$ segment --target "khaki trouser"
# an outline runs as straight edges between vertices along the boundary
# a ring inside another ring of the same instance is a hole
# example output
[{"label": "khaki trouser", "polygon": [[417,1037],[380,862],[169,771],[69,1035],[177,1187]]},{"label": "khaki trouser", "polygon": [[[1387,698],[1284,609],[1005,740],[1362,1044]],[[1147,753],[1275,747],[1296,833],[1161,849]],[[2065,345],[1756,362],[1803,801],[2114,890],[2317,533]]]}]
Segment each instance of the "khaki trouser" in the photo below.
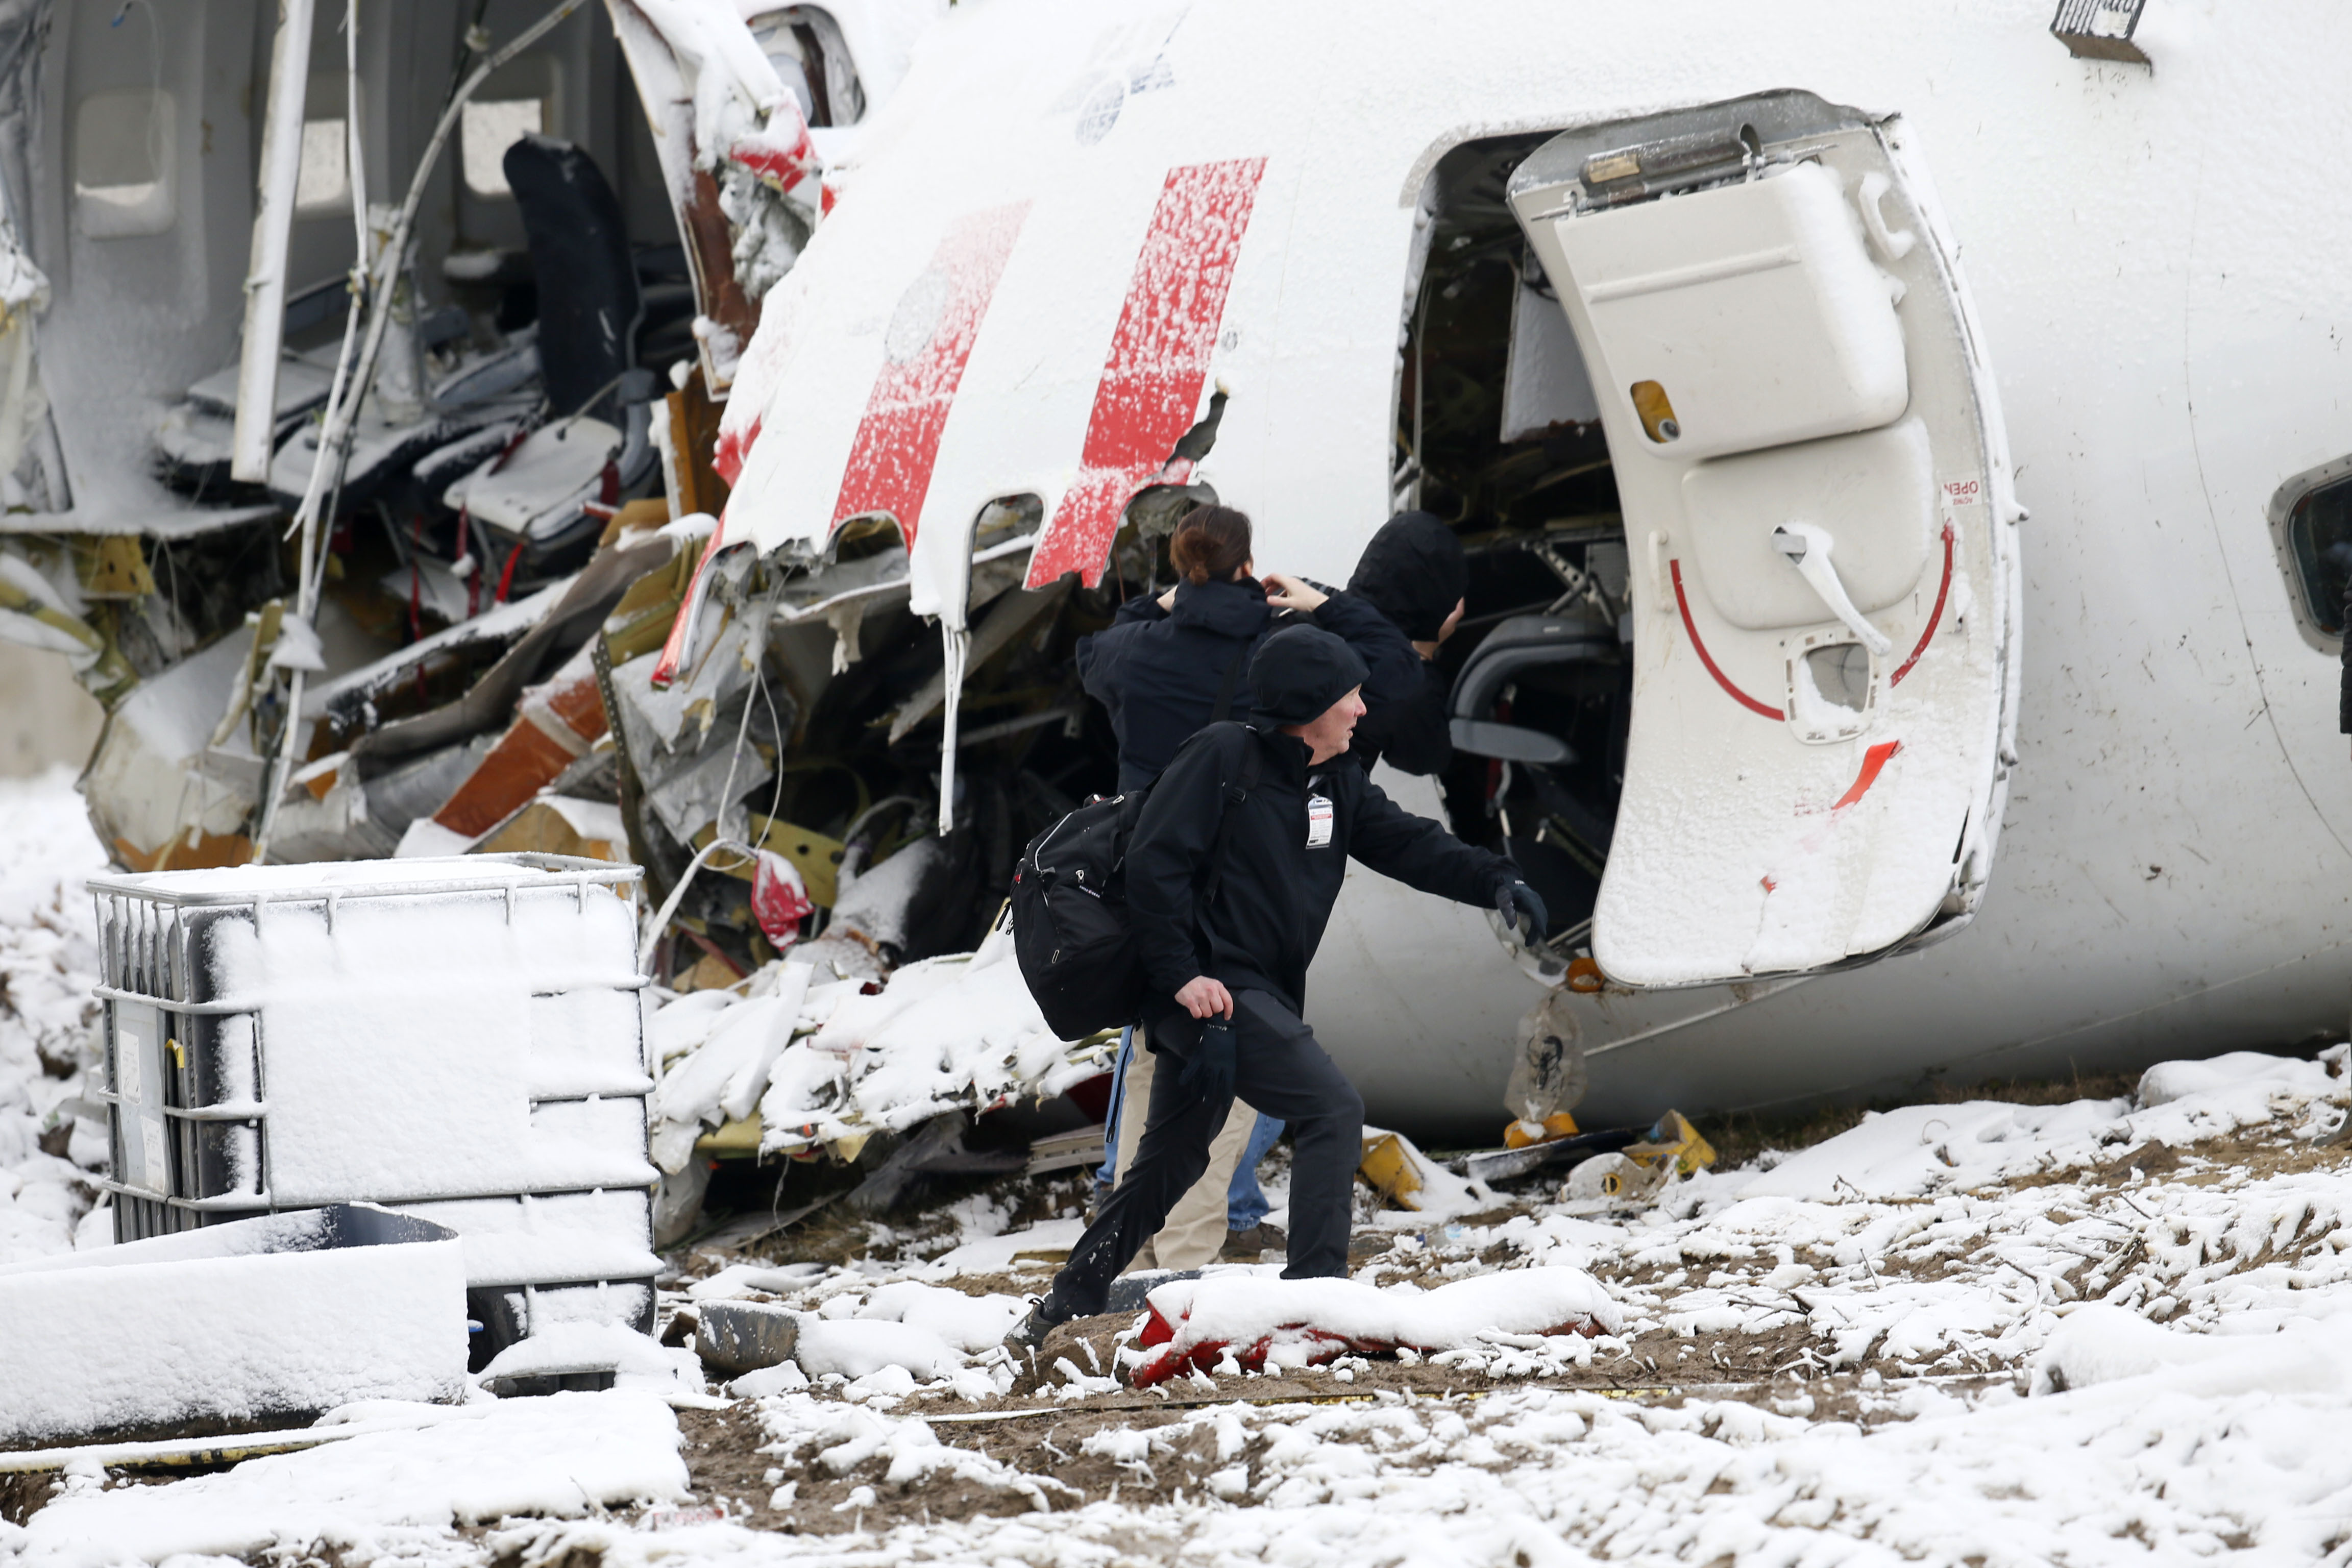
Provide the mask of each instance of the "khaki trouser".
[{"label": "khaki trouser", "polygon": [[[1217,1260],[1227,1237],[1228,1189],[1257,1121],[1257,1111],[1236,1099],[1212,1146],[1207,1170],[1170,1212],[1161,1228],[1142,1248],[1126,1271],[1199,1268]],[[1151,1086],[1161,1058],[1144,1047],[1139,1026],[1122,1094],[1117,1156],[1117,1182],[1123,1185],[1134,1165],[1136,1152],[1148,1119]]]}]

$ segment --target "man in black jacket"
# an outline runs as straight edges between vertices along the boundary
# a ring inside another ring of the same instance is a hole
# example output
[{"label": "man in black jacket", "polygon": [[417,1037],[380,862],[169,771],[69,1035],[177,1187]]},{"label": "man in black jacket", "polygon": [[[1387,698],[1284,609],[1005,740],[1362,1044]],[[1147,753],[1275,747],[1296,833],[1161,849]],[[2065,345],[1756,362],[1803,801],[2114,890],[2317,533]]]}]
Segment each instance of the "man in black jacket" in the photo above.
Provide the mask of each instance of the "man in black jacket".
[{"label": "man in black jacket", "polygon": [[[1204,1169],[1209,1143],[1234,1095],[1291,1124],[1295,1139],[1287,1278],[1346,1277],[1353,1173],[1360,1161],[1362,1101],[1301,1019],[1306,975],[1339,892],[1349,856],[1412,887],[1465,902],[1493,906],[1543,931],[1542,904],[1506,860],[1456,840],[1436,823],[1403,812],[1343,755],[1364,708],[1359,695],[1366,666],[1341,638],[1314,626],[1291,626],[1267,637],[1252,663],[1253,721],[1211,725],[1187,742],[1151,790],[1130,841],[1125,872],[1128,903],[1149,981],[1145,1019],[1150,1047],[1171,1058],[1155,1076],[1148,1118],[1132,1172],[1104,1205],[1045,1296],[1012,1338],[1034,1348],[1055,1323],[1104,1311],[1109,1284]],[[1197,899],[1229,812],[1218,885],[1205,910]]]}]

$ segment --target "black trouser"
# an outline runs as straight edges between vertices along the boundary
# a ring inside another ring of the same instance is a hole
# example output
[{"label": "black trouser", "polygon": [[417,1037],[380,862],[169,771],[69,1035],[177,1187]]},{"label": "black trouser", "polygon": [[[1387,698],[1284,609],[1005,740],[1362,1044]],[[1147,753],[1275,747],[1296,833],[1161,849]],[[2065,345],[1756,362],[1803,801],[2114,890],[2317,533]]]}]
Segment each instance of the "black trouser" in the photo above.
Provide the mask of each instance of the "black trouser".
[{"label": "black trouser", "polygon": [[[1354,1173],[1360,1163],[1363,1109],[1360,1098],[1305,1025],[1279,998],[1260,990],[1235,993],[1236,1095],[1255,1109],[1289,1123],[1294,1140],[1287,1263],[1283,1278],[1347,1277]],[[1200,1023],[1175,1010],[1147,1017],[1147,1041],[1181,1044],[1155,1071],[1147,1121],[1132,1164],[1075,1247],[1047,1297],[1048,1315],[1058,1320],[1103,1312],[1110,1282],[1161,1226],[1173,1205],[1202,1176],[1211,1144],[1230,1109],[1231,1097],[1204,1101],[1181,1082],[1181,1057],[1200,1039]]]}]

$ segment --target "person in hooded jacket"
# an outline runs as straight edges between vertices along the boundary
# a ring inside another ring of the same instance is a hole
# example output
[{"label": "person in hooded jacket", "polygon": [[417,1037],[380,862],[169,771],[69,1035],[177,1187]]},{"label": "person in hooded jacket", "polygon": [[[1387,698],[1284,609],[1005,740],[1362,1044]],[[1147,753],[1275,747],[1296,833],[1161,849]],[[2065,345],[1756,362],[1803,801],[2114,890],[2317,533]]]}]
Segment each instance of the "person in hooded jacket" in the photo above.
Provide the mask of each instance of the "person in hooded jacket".
[{"label": "person in hooded jacket", "polygon": [[[1007,1341],[1033,1351],[1055,1324],[1106,1310],[1109,1284],[1207,1165],[1209,1144],[1236,1093],[1292,1124],[1295,1139],[1287,1278],[1346,1278],[1354,1173],[1360,1159],[1363,1102],[1304,1022],[1305,979],[1340,888],[1348,858],[1425,892],[1499,910],[1509,922],[1544,930],[1543,904],[1509,863],[1397,806],[1345,754],[1363,708],[1364,661],[1339,637],[1301,625],[1268,636],[1251,663],[1255,705],[1248,722],[1213,723],[1181,746],[1146,799],[1129,845],[1125,873],[1129,915],[1148,980],[1148,1048],[1164,1058],[1132,1167],[1079,1239],[1049,1290]],[[1199,898],[1213,855],[1222,868],[1206,903]]]},{"label": "person in hooded jacket", "polygon": [[1357,729],[1350,751],[1367,773],[1381,759],[1404,773],[1433,776],[1451,763],[1450,682],[1434,662],[1440,647],[1457,627],[1464,612],[1467,583],[1467,558],[1455,531],[1429,511],[1411,510],[1396,514],[1373,535],[1348,584],[1347,593],[1368,602],[1401,632],[1401,639],[1359,645],[1371,668],[1365,698],[1369,711]]},{"label": "person in hooded jacket", "polygon": [[1170,560],[1181,580],[1164,594],[1133,597],[1120,606],[1111,627],[1079,640],[1076,656],[1084,689],[1107,707],[1118,744],[1118,790],[1123,793],[1149,785],[1189,737],[1212,721],[1223,693],[1231,715],[1250,711],[1247,660],[1284,611],[1307,616],[1387,668],[1396,668],[1403,642],[1395,626],[1366,596],[1327,593],[1286,574],[1270,574],[1262,584],[1254,575],[1252,524],[1247,515],[1228,507],[1201,506],[1183,515],[1170,540]]},{"label": "person in hooded jacket", "polygon": [[[1361,595],[1332,594],[1283,573],[1255,578],[1252,521],[1234,509],[1202,505],[1183,515],[1170,539],[1170,559],[1181,581],[1162,595],[1129,599],[1108,630],[1079,640],[1076,655],[1083,685],[1108,710],[1118,743],[1118,788],[1122,794],[1149,786],[1189,737],[1213,721],[1250,711],[1247,660],[1281,619],[1306,617],[1342,637],[1367,659],[1392,670],[1417,663],[1394,625]],[[1175,1205],[1163,1230],[1142,1247],[1136,1260],[1143,1267],[1192,1269],[1225,1255],[1250,1256],[1285,1244],[1283,1234],[1263,1223],[1269,1207],[1255,1176],[1256,1163],[1281,1131],[1279,1122],[1239,1103],[1218,1137],[1198,1188]],[[1131,1161],[1157,1062],[1150,1053],[1138,1054],[1132,1034],[1122,1044],[1116,1074],[1109,1150],[1097,1179],[1107,1183]]]}]

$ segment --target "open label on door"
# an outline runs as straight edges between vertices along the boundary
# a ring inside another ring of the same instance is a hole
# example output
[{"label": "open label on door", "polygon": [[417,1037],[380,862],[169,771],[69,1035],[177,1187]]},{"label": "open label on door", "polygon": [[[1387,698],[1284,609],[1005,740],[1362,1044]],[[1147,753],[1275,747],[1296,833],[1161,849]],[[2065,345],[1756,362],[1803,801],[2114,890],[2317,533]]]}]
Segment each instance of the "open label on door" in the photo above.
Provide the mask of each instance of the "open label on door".
[{"label": "open label on door", "polygon": [[1590,367],[1632,549],[1633,698],[1622,798],[1592,928],[1593,956],[1612,981],[1650,988],[1728,982],[1854,964],[1958,928],[1981,900],[2012,749],[2018,569],[2008,467],[1992,382],[1931,194],[1898,118],[1874,119],[1786,91],[1559,136],[1529,156],[1512,178],[1509,198]]}]

